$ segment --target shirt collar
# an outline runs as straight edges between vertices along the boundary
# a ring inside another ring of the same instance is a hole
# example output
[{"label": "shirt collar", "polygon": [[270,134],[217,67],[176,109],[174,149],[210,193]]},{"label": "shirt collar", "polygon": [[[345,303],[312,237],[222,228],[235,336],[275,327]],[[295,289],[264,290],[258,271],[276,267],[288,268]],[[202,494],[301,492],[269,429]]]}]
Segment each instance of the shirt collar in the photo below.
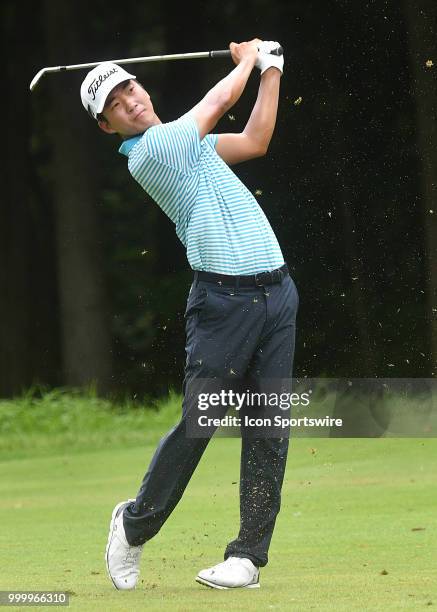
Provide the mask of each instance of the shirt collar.
[{"label": "shirt collar", "polygon": [[134,145],[142,138],[142,135],[138,135],[124,141],[120,147],[119,148],[119,153],[129,156],[129,154]]}]

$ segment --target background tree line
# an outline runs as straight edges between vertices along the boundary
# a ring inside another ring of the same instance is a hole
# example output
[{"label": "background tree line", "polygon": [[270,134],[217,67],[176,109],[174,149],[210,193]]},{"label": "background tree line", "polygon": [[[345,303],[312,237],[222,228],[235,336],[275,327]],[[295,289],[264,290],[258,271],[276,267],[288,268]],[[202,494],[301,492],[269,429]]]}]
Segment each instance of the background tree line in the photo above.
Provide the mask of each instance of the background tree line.
[{"label": "background tree line", "polygon": [[[8,0],[1,4],[3,53],[5,69],[1,106],[6,143],[4,154],[0,224],[0,395],[9,396],[32,384],[81,386],[97,379],[100,390],[160,394],[172,386],[180,389],[184,359],[184,308],[192,275],[171,223],[130,177],[117,140],[101,133],[82,108],[78,92],[85,72],[47,75],[32,96],[27,87],[39,67],[141,55],[225,48],[231,40],[246,40],[255,36],[281,40],[287,56],[276,132],[267,157],[235,167],[236,172],[255,194],[276,232],[300,294],[296,375],[341,377],[434,377],[437,365],[436,296],[437,219],[436,50],[437,6],[430,0],[406,1],[312,0],[270,3],[260,0],[247,3],[211,1],[170,5],[139,3],[129,6],[98,0],[94,3],[30,0],[24,12],[19,4]],[[161,121],[173,120],[189,109],[232,65],[219,59],[133,66],[133,71],[149,91]],[[254,74],[239,104],[217,125],[217,131],[242,130],[256,95],[257,79]]]}]

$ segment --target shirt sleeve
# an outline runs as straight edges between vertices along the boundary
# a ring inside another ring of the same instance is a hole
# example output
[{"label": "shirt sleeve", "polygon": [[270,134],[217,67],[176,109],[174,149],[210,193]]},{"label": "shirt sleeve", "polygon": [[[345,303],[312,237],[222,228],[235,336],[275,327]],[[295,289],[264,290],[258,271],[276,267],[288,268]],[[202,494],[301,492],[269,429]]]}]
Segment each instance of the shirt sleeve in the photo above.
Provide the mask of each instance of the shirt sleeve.
[{"label": "shirt sleeve", "polygon": [[205,141],[211,148],[215,149],[217,142],[218,138],[218,134],[207,134],[204,139],[204,143]]},{"label": "shirt sleeve", "polygon": [[143,141],[149,155],[158,161],[172,168],[186,173],[190,173],[192,169],[197,163],[201,154],[201,144],[197,127],[194,117],[187,113],[177,120],[167,123],[157,125],[150,128],[144,134]]}]

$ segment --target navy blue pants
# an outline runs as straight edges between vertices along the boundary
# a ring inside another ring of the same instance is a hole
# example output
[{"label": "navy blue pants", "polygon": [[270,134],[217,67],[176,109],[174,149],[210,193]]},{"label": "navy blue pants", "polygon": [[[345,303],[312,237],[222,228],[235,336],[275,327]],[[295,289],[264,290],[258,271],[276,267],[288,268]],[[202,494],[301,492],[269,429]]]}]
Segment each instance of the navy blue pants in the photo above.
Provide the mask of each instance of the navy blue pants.
[{"label": "navy blue pants", "polygon": [[[295,344],[295,324],[298,305],[298,295],[293,280],[288,275],[279,283],[263,286],[243,287],[227,286],[195,279],[191,287],[186,307],[186,361],[183,387],[184,395],[182,417],[179,423],[162,438],[156,450],[135,501],[125,509],[123,517],[127,540],[132,545],[139,545],[156,535],[180,499],[210,439],[187,436],[187,419],[190,409],[190,389],[199,387],[199,381],[215,379],[244,378],[254,381],[259,389],[263,379],[291,379]],[[228,544],[224,556],[248,557],[257,566],[267,565],[269,546],[280,505],[281,491],[288,449],[288,437],[255,437],[242,437],[240,477],[240,529],[237,538]]]}]

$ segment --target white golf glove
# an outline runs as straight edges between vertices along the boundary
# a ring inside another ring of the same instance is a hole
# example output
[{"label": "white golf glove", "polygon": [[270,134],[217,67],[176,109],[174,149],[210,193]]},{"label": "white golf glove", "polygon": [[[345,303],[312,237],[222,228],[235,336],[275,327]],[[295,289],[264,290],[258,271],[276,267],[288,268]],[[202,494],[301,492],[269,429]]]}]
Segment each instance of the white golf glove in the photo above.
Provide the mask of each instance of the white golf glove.
[{"label": "white golf glove", "polygon": [[273,50],[280,46],[280,43],[276,41],[262,41],[258,46],[258,54],[255,66],[260,69],[262,75],[269,67],[275,67],[279,69],[282,75],[283,72],[284,58],[283,54],[279,56],[269,53]]}]

